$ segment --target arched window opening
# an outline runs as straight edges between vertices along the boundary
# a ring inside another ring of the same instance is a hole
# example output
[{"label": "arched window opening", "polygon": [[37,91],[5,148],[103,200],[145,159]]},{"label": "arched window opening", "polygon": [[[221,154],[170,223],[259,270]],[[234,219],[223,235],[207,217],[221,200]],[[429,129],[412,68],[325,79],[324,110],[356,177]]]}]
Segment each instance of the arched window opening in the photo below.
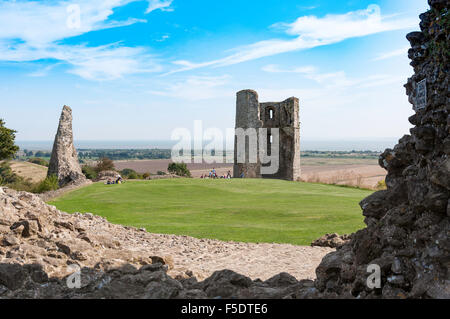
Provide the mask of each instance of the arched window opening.
[{"label": "arched window opening", "polygon": [[267,135],[267,155],[269,156],[273,155],[271,153],[272,150],[273,136],[270,131],[271,130],[268,130]]}]

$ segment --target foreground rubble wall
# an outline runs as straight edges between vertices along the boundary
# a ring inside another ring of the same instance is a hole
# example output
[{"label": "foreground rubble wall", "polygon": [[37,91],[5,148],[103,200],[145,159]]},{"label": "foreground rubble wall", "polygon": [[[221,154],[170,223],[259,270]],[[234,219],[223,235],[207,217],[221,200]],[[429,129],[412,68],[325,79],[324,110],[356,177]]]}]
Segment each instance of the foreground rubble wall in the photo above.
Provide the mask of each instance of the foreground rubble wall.
[{"label": "foreground rubble wall", "polygon": [[298,280],[289,274],[281,273],[265,281],[255,280],[228,270],[217,271],[205,280],[199,282],[192,271],[188,270],[182,272],[176,271],[172,256],[153,256],[154,246],[138,245],[146,240],[146,230],[111,224],[104,218],[87,213],[68,214],[46,204],[35,194],[0,188],[0,299],[5,298],[195,298],[302,298],[315,289],[313,280]]}]

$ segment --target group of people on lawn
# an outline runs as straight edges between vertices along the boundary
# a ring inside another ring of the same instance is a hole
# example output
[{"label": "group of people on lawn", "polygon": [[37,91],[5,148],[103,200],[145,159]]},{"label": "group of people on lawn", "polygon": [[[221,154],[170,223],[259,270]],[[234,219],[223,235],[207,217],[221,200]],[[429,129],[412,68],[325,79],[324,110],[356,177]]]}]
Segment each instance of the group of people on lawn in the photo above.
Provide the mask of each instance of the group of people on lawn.
[{"label": "group of people on lawn", "polygon": [[108,185],[117,184],[121,184],[123,183],[123,179],[120,174],[119,176],[118,174],[117,179],[109,179],[104,183]]},{"label": "group of people on lawn", "polygon": [[204,175],[202,174],[200,178],[203,179],[219,179],[217,178],[224,179],[230,179],[232,178],[231,171],[228,171],[227,174],[221,175],[219,176],[216,171],[214,167],[209,173]]}]

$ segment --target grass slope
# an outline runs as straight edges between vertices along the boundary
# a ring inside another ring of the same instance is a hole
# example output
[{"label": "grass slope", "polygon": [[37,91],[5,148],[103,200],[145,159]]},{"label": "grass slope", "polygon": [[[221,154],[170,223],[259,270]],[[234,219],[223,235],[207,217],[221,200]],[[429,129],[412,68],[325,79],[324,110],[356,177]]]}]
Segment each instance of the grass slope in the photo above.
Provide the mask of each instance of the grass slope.
[{"label": "grass slope", "polygon": [[164,180],[128,182],[120,185],[94,184],[67,194],[49,203],[61,210],[69,212],[90,212],[107,218],[110,222],[138,227],[144,227],[150,232],[193,236],[199,238],[208,238],[248,242],[270,242],[309,245],[311,241],[326,233],[337,232],[341,234],[353,232],[364,227],[359,201],[369,195],[372,191],[318,184],[298,183],[276,180],[246,179],[220,180],[185,179],[168,179]]}]

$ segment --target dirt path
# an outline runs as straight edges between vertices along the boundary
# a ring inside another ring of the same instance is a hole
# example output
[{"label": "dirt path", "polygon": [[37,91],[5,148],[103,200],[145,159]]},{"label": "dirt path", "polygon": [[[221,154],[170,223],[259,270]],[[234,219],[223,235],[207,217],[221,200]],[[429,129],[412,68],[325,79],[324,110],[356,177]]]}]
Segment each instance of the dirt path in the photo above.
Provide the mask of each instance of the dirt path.
[{"label": "dirt path", "polygon": [[151,234],[142,232],[138,237],[120,239],[121,244],[135,250],[145,250],[159,256],[172,256],[175,268],[168,273],[175,276],[190,269],[199,280],[209,277],[213,272],[218,270],[229,269],[255,279],[266,280],[281,272],[286,272],[294,276],[298,279],[312,279],[316,277],[315,270],[324,256],[335,249],[320,247],[298,246],[286,244],[224,242],[217,240],[191,238],[193,237],[159,234]]}]

